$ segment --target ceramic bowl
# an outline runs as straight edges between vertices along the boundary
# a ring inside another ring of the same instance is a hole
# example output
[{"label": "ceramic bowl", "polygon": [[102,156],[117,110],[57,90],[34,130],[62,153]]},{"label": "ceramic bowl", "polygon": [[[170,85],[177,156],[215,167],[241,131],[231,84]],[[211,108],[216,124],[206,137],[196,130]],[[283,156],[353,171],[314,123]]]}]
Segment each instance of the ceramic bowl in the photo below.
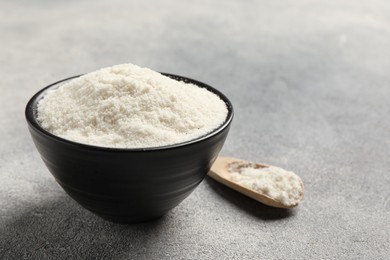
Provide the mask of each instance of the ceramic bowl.
[{"label": "ceramic bowl", "polygon": [[85,208],[105,219],[116,222],[132,223],[145,221],[159,217],[176,206],[182,201],[197,187],[207,174],[223,145],[228,134],[229,128],[233,118],[233,108],[231,102],[221,93],[215,89],[201,82],[180,76],[165,73],[163,74],[174,79],[194,84],[200,87],[205,88],[219,96],[227,104],[228,114],[224,123],[209,134],[187,142],[161,147],[133,149],[110,148],[88,145],[70,141],[54,135],[43,129],[37,120],[37,105],[40,99],[50,90],[58,87],[79,76],[73,77],[59,81],[48,86],[40,91],[31,98],[26,107],[25,113],[31,135],[36,147],[48,169],[62,188],[76,201]]}]

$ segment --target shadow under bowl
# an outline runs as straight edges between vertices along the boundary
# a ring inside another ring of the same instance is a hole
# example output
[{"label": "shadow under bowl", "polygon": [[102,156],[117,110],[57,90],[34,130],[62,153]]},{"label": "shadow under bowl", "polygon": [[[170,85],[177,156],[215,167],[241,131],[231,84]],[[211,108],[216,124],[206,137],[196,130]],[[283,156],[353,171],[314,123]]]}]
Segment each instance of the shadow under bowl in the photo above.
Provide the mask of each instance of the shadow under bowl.
[{"label": "shadow under bowl", "polygon": [[79,76],[73,77],[59,81],[48,86],[40,91],[31,98],[26,107],[25,113],[30,133],[36,147],[48,169],[62,188],[76,201],[85,208],[107,220],[124,223],[133,223],[147,221],[161,216],[184,200],[200,183],[207,174],[211,166],[217,157],[226,139],[233,116],[233,108],[231,102],[221,93],[215,89],[201,82],[180,76],[163,73],[164,75],[180,81],[191,83],[215,93],[225,102],[228,109],[228,115],[223,124],[209,134],[187,142],[161,147],[129,149],[101,147],[73,142],[54,135],[42,128],[37,120],[37,105],[40,100],[49,90],[57,88],[62,85]]}]

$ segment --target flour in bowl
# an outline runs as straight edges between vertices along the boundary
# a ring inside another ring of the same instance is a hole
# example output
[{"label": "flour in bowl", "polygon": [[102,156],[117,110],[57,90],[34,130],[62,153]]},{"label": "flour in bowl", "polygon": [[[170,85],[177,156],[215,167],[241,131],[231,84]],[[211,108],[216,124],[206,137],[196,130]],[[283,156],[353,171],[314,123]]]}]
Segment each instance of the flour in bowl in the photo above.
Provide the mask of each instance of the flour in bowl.
[{"label": "flour in bowl", "polygon": [[226,119],[228,112],[226,105],[217,95],[201,87],[172,79],[152,70],[131,64],[121,64],[96,71],[72,80],[56,89],[50,91],[38,102],[38,121],[42,127],[53,134],[72,141],[98,146],[121,148],[143,148],[163,146],[176,144],[192,140],[209,133],[223,124]]}]

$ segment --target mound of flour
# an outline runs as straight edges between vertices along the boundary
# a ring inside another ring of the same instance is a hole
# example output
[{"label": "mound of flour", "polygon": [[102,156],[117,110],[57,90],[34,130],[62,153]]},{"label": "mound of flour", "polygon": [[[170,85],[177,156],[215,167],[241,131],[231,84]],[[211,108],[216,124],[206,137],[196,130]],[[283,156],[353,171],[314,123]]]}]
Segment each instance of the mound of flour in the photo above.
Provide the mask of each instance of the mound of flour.
[{"label": "mound of flour", "polygon": [[232,180],[240,184],[258,192],[264,194],[286,206],[292,206],[297,204],[301,198],[303,193],[303,185],[300,177],[293,172],[285,170],[281,168],[273,166],[265,167],[257,167],[256,164],[248,162],[234,162],[229,165],[229,172]]},{"label": "mound of flour", "polygon": [[75,79],[47,93],[38,104],[38,120],[42,127],[53,134],[72,141],[98,146],[122,148],[140,148],[155,147],[175,144],[191,140],[206,134],[218,127],[225,121],[228,111],[225,103],[216,95],[207,90],[194,85],[174,80],[149,69],[130,64],[123,64],[98,70]]}]

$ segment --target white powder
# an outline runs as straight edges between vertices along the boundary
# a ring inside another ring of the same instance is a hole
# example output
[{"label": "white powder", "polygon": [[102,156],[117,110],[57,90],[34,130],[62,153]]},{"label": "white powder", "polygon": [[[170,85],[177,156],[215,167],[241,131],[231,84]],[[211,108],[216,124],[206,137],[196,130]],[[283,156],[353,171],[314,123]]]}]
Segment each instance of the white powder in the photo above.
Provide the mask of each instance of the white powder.
[{"label": "white powder", "polygon": [[266,195],[271,198],[280,202],[286,206],[292,206],[298,203],[303,193],[303,187],[300,178],[294,173],[275,166],[264,167],[260,167],[253,163],[235,162],[230,164],[229,171],[232,180],[244,186]]},{"label": "white powder", "polygon": [[130,64],[122,64],[96,71],[75,79],[47,93],[38,105],[38,120],[43,128],[57,136],[77,142],[99,146],[122,148],[138,148],[155,147],[175,144],[191,140],[202,136],[217,128],[225,121],[228,111],[225,103],[215,94],[198,86],[174,80],[149,69]]}]

